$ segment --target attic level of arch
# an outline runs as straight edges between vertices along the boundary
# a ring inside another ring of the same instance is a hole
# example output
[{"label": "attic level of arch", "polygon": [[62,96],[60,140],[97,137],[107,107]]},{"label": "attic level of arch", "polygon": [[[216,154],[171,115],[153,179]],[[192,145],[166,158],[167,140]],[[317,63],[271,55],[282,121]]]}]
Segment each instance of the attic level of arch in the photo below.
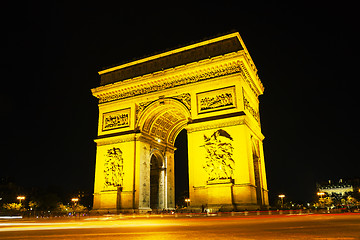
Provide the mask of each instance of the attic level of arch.
[{"label": "attic level of arch", "polygon": [[139,61],[135,61],[122,67],[112,67],[113,71],[102,71],[101,80],[100,85],[104,85],[121,81],[143,75],[164,70],[194,62],[215,57],[233,52],[244,50],[236,35],[234,35],[228,38],[221,38],[217,40],[206,43],[206,41],[201,44],[195,44],[182,48],[156,55],[154,57],[146,58]]},{"label": "attic level of arch", "polygon": [[99,99],[99,104],[105,103],[142,95],[181,86],[215,78],[226,76],[233,74],[240,74],[256,97],[262,94],[264,90],[264,88],[260,80],[257,76],[252,76],[247,69],[246,65],[248,64],[244,59],[240,60],[233,58],[238,58],[239,54],[228,54],[232,56],[227,56],[228,60],[227,62],[222,61],[218,64],[214,63],[210,65],[203,63],[205,67],[200,66],[203,64],[198,63],[190,69],[186,69],[186,71],[181,71],[181,69],[176,69],[175,75],[170,72],[163,73],[158,76],[152,75],[148,77],[144,76],[138,79],[134,79],[130,82],[120,82],[92,89],[93,95]]}]

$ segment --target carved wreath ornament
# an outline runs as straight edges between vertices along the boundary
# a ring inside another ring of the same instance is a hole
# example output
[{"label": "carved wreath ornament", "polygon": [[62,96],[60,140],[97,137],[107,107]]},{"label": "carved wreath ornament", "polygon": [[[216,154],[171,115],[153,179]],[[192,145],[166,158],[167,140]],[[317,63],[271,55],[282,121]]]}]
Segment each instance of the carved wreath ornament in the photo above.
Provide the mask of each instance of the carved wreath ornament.
[{"label": "carved wreath ornament", "polygon": [[115,148],[115,147],[108,150],[106,156],[104,166],[104,186],[105,188],[110,187],[118,187],[122,186],[123,182],[123,163],[122,152],[119,148]]},{"label": "carved wreath ornament", "polygon": [[233,153],[233,148],[232,144],[233,138],[225,131],[220,129],[215,132],[209,137],[204,134],[204,140],[205,144],[201,146],[204,147],[206,151],[206,161],[202,168],[207,172],[208,176],[208,181],[223,179],[232,179],[233,175],[234,167],[235,163],[232,157]]}]

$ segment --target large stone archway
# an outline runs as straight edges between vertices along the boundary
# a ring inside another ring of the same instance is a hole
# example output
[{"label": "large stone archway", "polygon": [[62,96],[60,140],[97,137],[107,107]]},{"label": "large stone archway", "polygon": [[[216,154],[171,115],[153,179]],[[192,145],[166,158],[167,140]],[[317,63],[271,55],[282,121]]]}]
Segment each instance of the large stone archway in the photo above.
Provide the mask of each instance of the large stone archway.
[{"label": "large stone archway", "polygon": [[174,142],[180,131],[185,128],[188,135],[189,176],[189,191],[192,210],[199,210],[205,207],[217,210],[221,208],[225,210],[242,209],[258,209],[268,206],[268,199],[262,141],[264,137],[261,133],[258,96],[263,93],[263,87],[257,75],[257,70],[239,34],[234,33],[108,69],[101,71],[101,86],[92,90],[94,95],[99,99],[99,117],[96,167],[94,197],[94,209],[108,211],[142,211],[167,210],[175,208],[174,158]]}]

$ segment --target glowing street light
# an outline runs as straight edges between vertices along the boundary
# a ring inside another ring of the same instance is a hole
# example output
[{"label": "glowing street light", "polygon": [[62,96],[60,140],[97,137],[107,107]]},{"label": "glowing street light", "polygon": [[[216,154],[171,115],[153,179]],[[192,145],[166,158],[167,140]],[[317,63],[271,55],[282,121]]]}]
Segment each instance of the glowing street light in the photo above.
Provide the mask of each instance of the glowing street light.
[{"label": "glowing street light", "polygon": [[317,192],[317,195],[320,197],[324,196],[326,194],[323,192]]},{"label": "glowing street light", "polygon": [[323,201],[323,196],[325,196],[325,193],[323,192],[317,192],[317,194],[319,197],[319,201]]},{"label": "glowing street light", "polygon": [[187,208],[190,202],[190,199],[188,198],[185,199],[186,205]]},{"label": "glowing street light", "polygon": [[74,204],[75,206],[76,204],[79,200],[79,198],[72,198],[71,200]]},{"label": "glowing street light", "polygon": [[25,200],[25,196],[19,196],[18,195],[17,200],[19,200],[20,205],[21,203],[22,202],[20,201]]},{"label": "glowing street light", "polygon": [[325,196],[325,193],[323,192],[317,192],[317,194],[319,197],[319,202],[321,205],[322,207],[325,203],[324,202],[323,196]]},{"label": "glowing street light", "polygon": [[283,200],[285,197],[285,195],[284,194],[281,194],[277,196],[281,199],[281,206],[283,209]]}]

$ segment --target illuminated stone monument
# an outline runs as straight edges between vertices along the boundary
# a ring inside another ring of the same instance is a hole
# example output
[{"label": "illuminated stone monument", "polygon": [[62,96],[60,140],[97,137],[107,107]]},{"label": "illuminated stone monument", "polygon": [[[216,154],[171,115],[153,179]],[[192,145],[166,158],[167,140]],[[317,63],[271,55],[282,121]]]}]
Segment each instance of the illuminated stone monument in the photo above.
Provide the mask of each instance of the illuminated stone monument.
[{"label": "illuminated stone monument", "polygon": [[[215,210],[258,209],[268,207],[268,194],[262,141],[264,137],[261,132],[258,96],[263,93],[264,88],[257,74],[257,70],[239,34],[233,33],[100,71],[101,81],[100,86],[92,90],[93,95],[99,99],[99,116],[96,163],[94,194],[94,210],[102,211],[145,212],[153,210],[169,210],[175,208],[174,158],[174,142],[179,132],[185,128],[188,136],[188,160],[190,205],[193,211],[205,207]],[[186,159],[176,159],[176,161],[186,161]]]}]

